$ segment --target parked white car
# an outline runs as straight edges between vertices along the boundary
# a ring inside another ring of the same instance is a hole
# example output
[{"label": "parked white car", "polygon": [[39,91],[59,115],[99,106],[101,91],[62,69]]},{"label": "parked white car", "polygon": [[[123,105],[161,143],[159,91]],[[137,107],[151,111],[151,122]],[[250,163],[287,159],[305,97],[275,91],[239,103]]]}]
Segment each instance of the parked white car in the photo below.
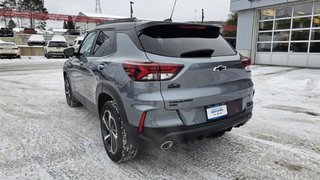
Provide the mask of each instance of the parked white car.
[{"label": "parked white car", "polygon": [[56,57],[65,57],[63,51],[68,48],[68,44],[66,40],[63,36],[54,36],[47,44],[45,47],[45,57],[49,59],[49,58]]},{"label": "parked white car", "polygon": [[28,45],[31,46],[45,46],[46,44],[46,40],[45,42],[44,36],[40,35],[31,35],[29,39],[28,40]]},{"label": "parked white car", "polygon": [[10,42],[5,42],[1,41],[0,44],[0,55],[1,57],[16,58],[20,58],[20,50],[18,46],[14,43]]},{"label": "parked white car", "polygon": [[77,37],[74,41],[74,45],[73,46],[75,50],[75,52],[78,52],[79,48],[83,41],[84,37]]}]

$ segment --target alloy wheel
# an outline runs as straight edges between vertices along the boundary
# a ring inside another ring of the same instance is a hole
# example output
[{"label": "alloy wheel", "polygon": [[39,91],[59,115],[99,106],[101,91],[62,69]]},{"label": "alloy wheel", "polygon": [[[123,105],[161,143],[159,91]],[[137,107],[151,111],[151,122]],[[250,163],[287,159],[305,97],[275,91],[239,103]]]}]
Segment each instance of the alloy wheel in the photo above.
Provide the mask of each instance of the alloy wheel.
[{"label": "alloy wheel", "polygon": [[117,152],[118,146],[117,139],[118,141],[118,131],[116,122],[114,118],[109,110],[106,110],[103,115],[102,120],[103,126],[102,133],[104,142],[107,149],[110,153],[114,154]]}]

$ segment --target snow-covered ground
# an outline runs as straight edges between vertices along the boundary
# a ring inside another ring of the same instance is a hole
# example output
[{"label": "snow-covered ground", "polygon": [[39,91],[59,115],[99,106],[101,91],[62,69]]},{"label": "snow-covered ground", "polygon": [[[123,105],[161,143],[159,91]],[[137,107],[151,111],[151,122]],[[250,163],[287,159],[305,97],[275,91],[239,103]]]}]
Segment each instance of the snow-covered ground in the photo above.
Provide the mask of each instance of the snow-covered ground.
[{"label": "snow-covered ground", "polygon": [[168,151],[163,151],[156,148],[144,148],[135,160],[122,164],[116,164],[111,162],[105,153],[100,135],[100,127],[99,120],[85,108],[69,108],[65,102],[62,74],[63,59],[51,60],[22,58],[22,60],[0,60],[0,179],[226,179],[320,179],[320,69],[307,69],[267,66],[253,66],[253,77],[256,89],[254,114],[251,120],[243,127],[233,130],[222,137],[214,139],[207,139],[177,145]]}]

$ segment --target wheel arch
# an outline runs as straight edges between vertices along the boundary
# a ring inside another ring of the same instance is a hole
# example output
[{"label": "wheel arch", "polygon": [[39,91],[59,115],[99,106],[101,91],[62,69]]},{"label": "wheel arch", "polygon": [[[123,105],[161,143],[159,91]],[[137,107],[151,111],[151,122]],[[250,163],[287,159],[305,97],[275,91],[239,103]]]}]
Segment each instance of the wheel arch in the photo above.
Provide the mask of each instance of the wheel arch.
[{"label": "wheel arch", "polygon": [[121,118],[125,124],[128,124],[127,114],[126,113],[121,96],[120,97],[120,92],[117,91],[116,88],[112,87],[111,85],[105,84],[100,84],[97,89],[97,111],[100,118],[101,110],[106,101],[115,101],[116,105],[117,103],[119,113],[120,113]]}]

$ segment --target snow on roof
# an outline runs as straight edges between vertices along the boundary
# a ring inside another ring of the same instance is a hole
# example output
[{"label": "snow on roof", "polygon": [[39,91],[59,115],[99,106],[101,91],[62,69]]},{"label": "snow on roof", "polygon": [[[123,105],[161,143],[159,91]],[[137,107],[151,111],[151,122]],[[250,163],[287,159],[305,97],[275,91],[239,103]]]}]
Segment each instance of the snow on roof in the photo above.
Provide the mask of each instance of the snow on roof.
[{"label": "snow on roof", "polygon": [[129,18],[124,16],[120,16],[105,14],[91,13],[83,12],[79,12],[80,17],[81,16],[84,16],[98,18],[105,18],[118,19]]},{"label": "snow on roof", "polygon": [[58,41],[67,42],[64,36],[62,36],[56,35],[52,37],[51,41]]},{"label": "snow on roof", "polygon": [[[91,13],[85,12],[79,12],[79,16],[83,16],[97,18],[103,18],[116,19],[120,19],[131,18],[126,16],[121,16],[106,14]],[[155,19],[143,18],[136,18],[142,20],[156,21]]]},{"label": "snow on roof", "polygon": [[28,41],[45,41],[43,36],[41,35],[31,35]]}]

